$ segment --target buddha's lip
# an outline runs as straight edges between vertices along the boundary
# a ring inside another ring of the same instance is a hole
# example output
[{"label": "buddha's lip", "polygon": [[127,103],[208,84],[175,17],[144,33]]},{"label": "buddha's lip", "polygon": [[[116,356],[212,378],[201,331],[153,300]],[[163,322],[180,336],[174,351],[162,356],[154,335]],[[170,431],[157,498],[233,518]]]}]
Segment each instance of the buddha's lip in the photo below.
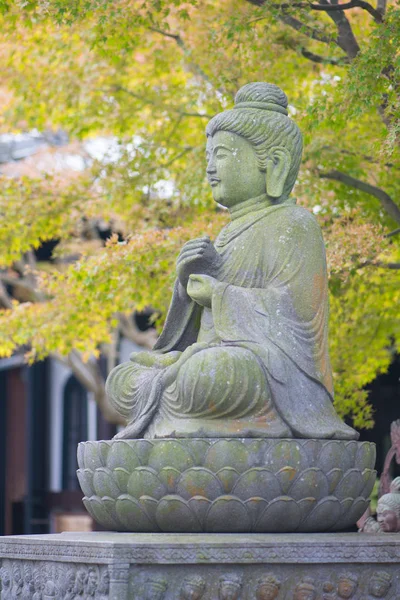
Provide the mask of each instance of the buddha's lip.
[{"label": "buddha's lip", "polygon": [[221,181],[219,178],[213,177],[209,177],[208,180],[211,186],[215,185]]}]

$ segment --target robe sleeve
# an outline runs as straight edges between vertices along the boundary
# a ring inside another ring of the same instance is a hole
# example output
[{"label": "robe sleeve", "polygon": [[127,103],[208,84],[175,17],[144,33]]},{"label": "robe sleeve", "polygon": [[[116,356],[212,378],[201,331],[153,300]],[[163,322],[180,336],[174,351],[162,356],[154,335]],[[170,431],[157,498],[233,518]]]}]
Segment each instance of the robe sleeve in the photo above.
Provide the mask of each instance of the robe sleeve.
[{"label": "robe sleeve", "polygon": [[200,307],[188,296],[178,279],[175,282],[173,294],[171,302],[163,330],[154,347],[153,350],[162,353],[166,353],[172,351],[182,351],[192,344],[196,342],[199,330],[201,311]]}]

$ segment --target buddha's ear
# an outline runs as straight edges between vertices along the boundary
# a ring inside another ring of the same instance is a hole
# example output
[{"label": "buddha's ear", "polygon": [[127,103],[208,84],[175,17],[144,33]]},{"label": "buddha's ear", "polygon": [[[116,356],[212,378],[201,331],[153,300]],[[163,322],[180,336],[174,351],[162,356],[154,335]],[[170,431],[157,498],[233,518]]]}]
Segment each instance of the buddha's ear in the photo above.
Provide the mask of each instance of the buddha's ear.
[{"label": "buddha's ear", "polygon": [[291,165],[291,158],[289,152],[285,147],[273,147],[270,152],[267,160],[266,175],[266,191],[268,196],[274,198],[278,198],[282,195],[284,187]]}]

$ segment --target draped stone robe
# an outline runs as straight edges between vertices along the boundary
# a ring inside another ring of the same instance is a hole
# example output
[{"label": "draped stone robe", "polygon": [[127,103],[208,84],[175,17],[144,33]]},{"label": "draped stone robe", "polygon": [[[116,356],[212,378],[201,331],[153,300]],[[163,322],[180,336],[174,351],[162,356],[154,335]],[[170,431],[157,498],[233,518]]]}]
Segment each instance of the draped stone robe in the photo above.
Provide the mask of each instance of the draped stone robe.
[{"label": "draped stone robe", "polygon": [[177,279],[165,327],[152,353],[132,354],[131,361],[118,366],[111,373],[107,382],[107,392],[115,408],[128,419],[129,425],[118,437],[278,437],[357,439],[358,434],[340,420],[332,406],[333,388],[327,343],[328,305],[325,251],[320,229],[313,215],[305,209],[288,202],[279,205],[250,208],[238,213],[219,235],[214,245],[222,259],[210,308],[202,308],[192,300]]}]

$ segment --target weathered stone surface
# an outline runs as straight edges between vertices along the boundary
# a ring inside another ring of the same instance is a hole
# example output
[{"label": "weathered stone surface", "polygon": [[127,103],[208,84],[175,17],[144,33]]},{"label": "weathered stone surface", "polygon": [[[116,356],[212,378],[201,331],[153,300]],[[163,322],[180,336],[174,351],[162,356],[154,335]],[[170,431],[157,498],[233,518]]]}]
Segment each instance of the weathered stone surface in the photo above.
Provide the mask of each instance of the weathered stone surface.
[{"label": "weathered stone surface", "polygon": [[81,443],[78,450],[79,478],[85,497],[83,501],[90,514],[106,528],[119,531],[166,532],[267,532],[340,530],[353,526],[368,506],[368,499],[375,480],[375,446],[367,442],[323,440],[211,439],[188,439],[175,440],[119,440]]},{"label": "weathered stone surface", "polygon": [[128,425],[115,436],[121,439],[150,438],[255,438],[313,438],[347,440],[358,439],[358,433],[344,423],[334,411],[332,376],[328,350],[328,295],[325,250],[319,226],[314,216],[290,197],[301,164],[302,134],[287,112],[288,100],[282,90],[273,84],[258,82],[245,85],[237,93],[234,107],[213,117],[206,128],[207,176],[214,200],[229,209],[230,221],[213,242],[206,236],[189,241],[183,246],[177,259],[174,291],[164,329],[152,352],[133,352],[129,361],[115,367],[107,378],[106,389],[111,404]]},{"label": "weathered stone surface", "polygon": [[104,533],[76,534],[65,533],[45,536],[14,536],[0,539],[0,570],[2,585],[1,600],[20,598],[28,600],[63,600],[80,598],[102,600],[248,600],[333,600],[341,599],[373,600],[377,598],[396,600],[400,597],[400,536],[396,534],[370,536],[353,534],[200,534],[195,536],[187,534],[138,534]]}]

